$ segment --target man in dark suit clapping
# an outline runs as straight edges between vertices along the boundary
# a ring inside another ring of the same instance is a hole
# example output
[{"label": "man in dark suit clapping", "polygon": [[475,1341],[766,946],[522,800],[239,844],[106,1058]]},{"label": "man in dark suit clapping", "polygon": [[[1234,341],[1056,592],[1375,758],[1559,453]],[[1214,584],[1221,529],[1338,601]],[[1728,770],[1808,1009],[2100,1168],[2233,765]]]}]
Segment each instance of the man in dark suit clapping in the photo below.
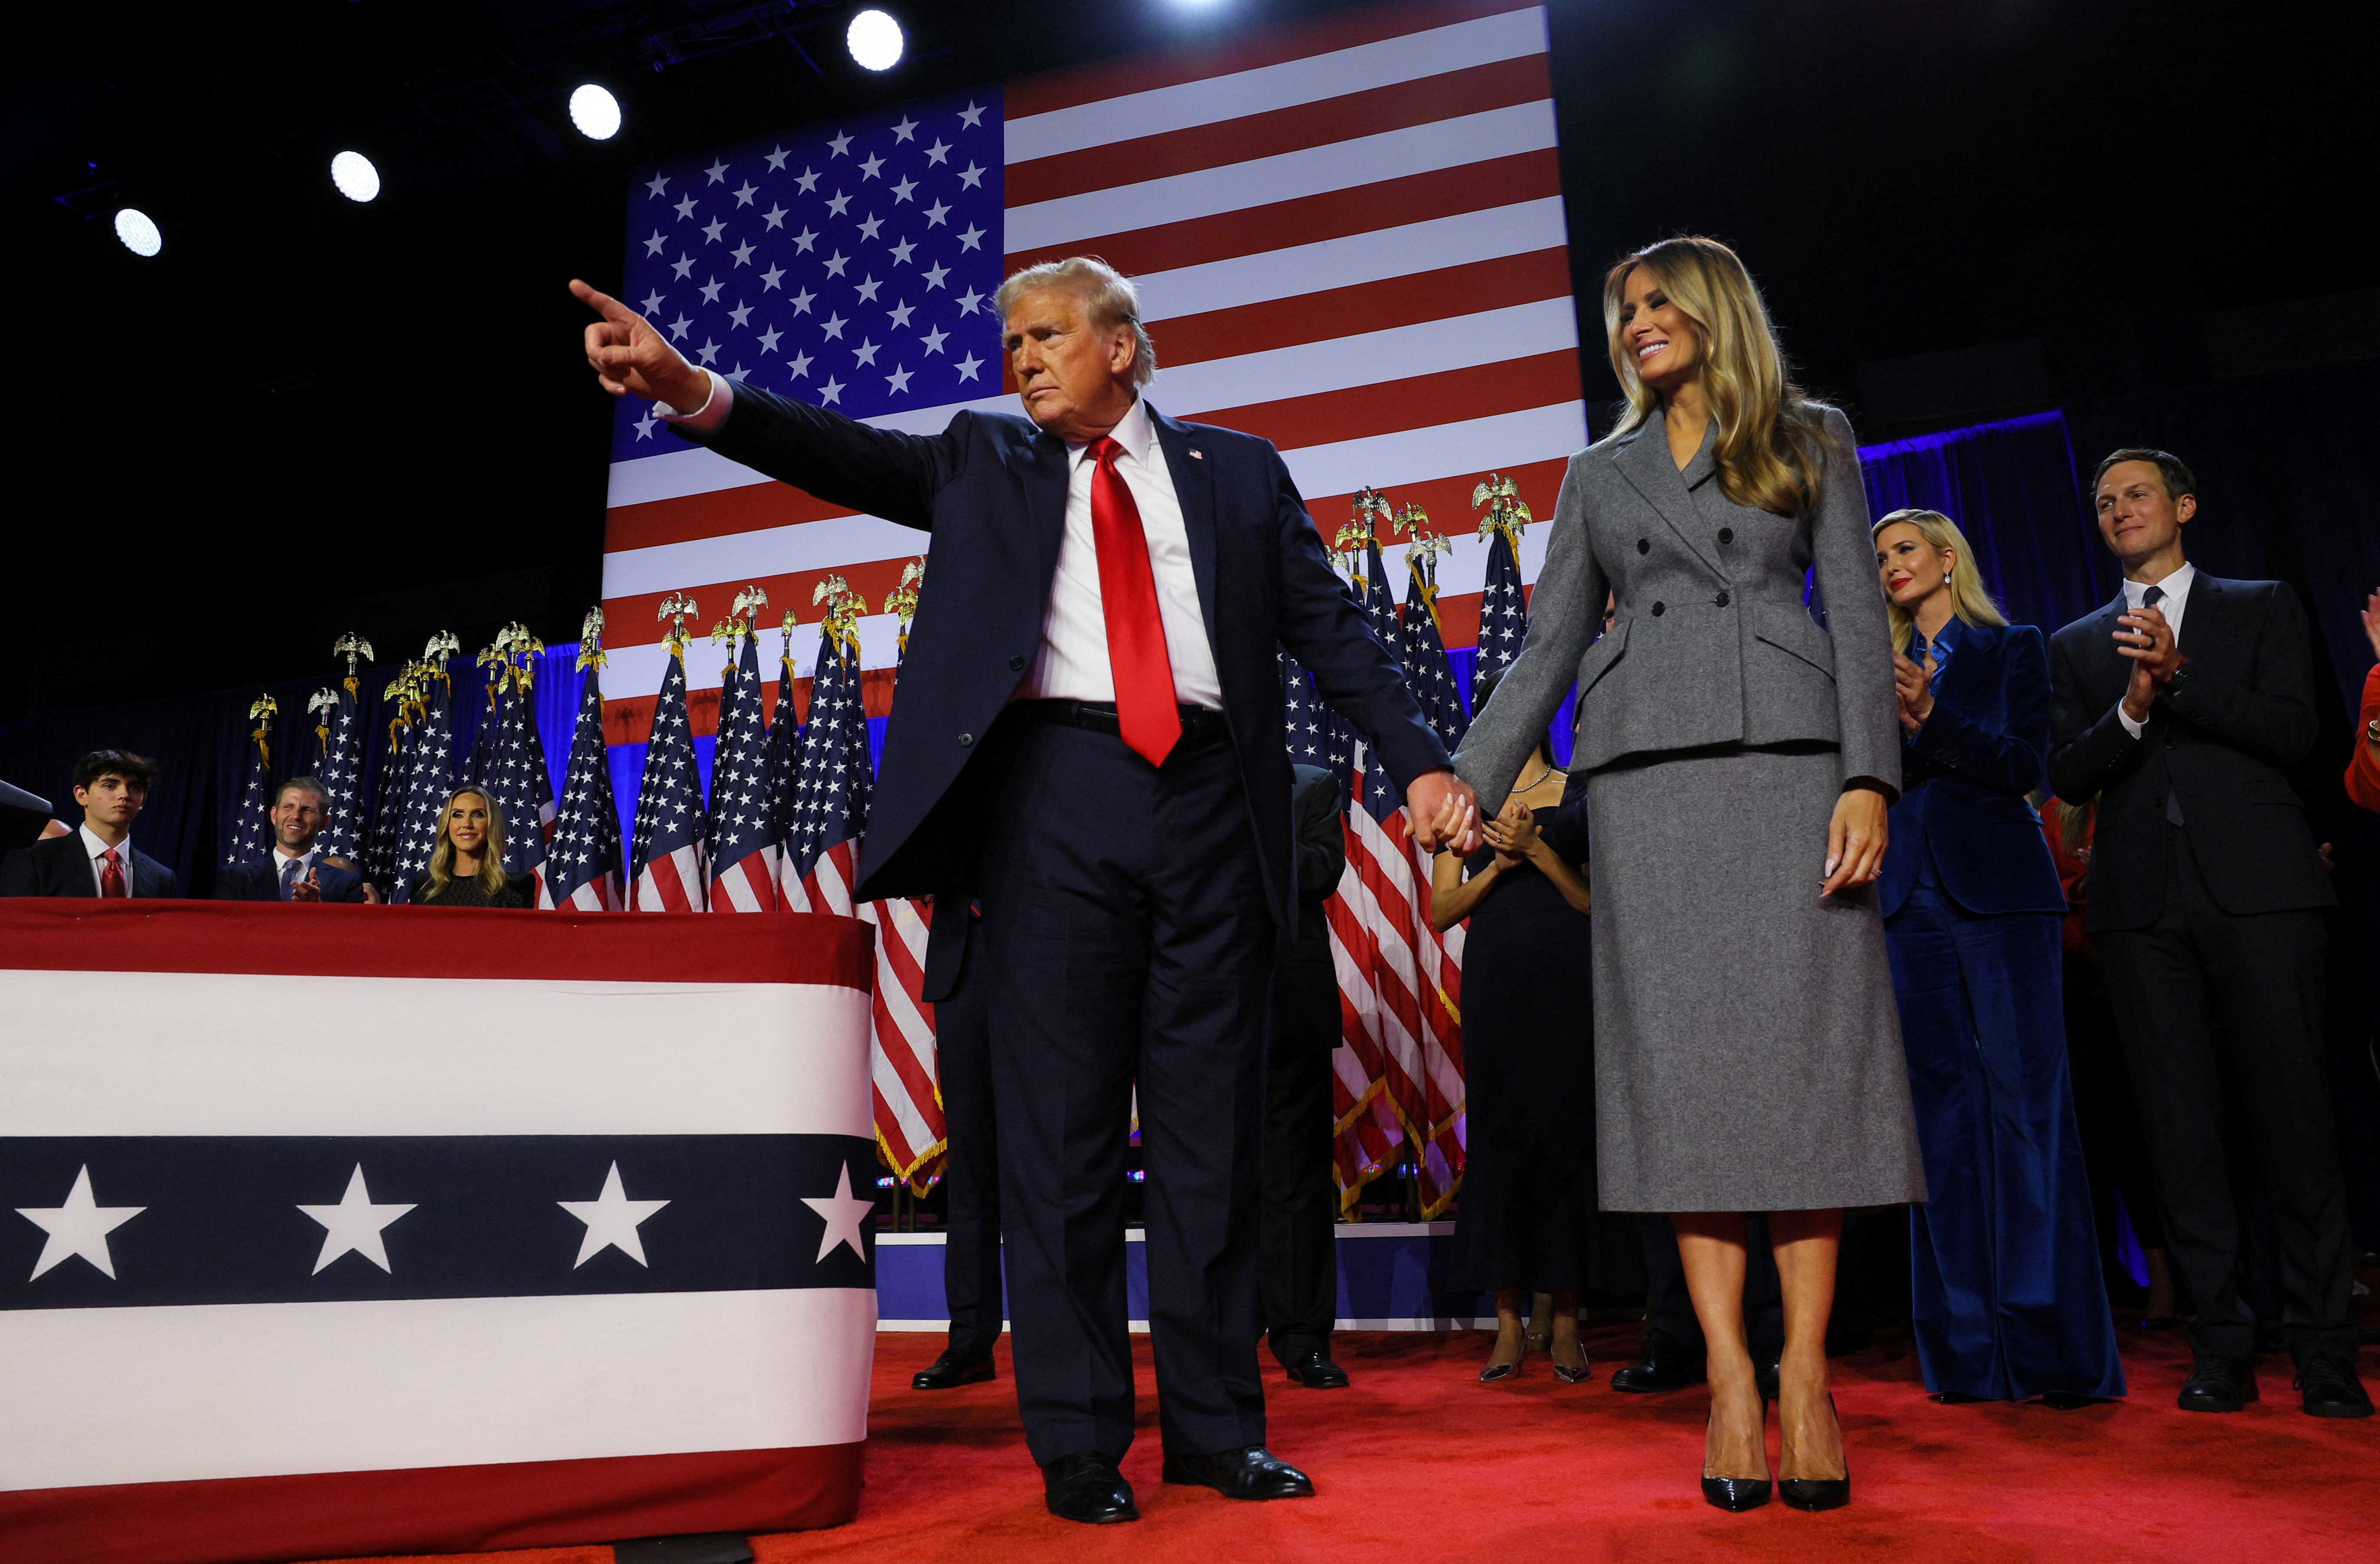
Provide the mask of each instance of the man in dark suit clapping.
[{"label": "man in dark suit clapping", "polygon": [[218,900],[359,903],[366,901],[361,879],[351,870],[325,860],[316,840],[326,819],[328,797],[322,783],[310,776],[298,776],[282,783],[270,816],[275,844],[268,857],[227,867],[217,875],[214,895]]},{"label": "man in dark suit clapping", "polygon": [[132,846],[128,836],[156,779],[155,764],[129,752],[110,749],[91,752],[78,761],[73,773],[73,796],[84,812],[80,828],[67,834],[42,840],[10,855],[0,867],[0,896],[176,898],[181,893],[176,872]]},{"label": "man in dark suit clapping", "polygon": [[2183,555],[2182,528],[2197,512],[2194,479],[2180,461],[2165,452],[2125,449],[2102,461],[2093,481],[2098,527],[2127,576],[2119,597],[2054,637],[2051,785],[2070,804],[2100,797],[2087,916],[2115,1012],[2165,1210],[2169,1252],[2197,1303],[2191,1331],[2196,1363],[2179,1400],[2185,1411],[2229,1412],[2256,1398],[2253,1318],[2236,1282],[2240,1225],[2224,1153],[2225,1089],[2218,1056],[2228,1056],[2240,1115],[2276,1207],[2286,1297],[2284,1321],[2307,1413],[2362,1418],[2374,1410],[2353,1365],[2358,1336],[2350,1318],[2351,1257],[2344,1187],[2323,1055],[2324,910],[2335,904],[2302,806],[2285,775],[2316,736],[2308,626],[2294,593],[2284,583],[2225,580],[2197,572]]},{"label": "man in dark suit clapping", "polygon": [[911,631],[861,855],[857,898],[972,891],[981,906],[1014,1374],[1022,1417],[1052,1514],[1091,1523],[1137,1518],[1118,1465],[1134,1435],[1134,1375],[1125,1309],[1123,1163],[1135,1082],[1147,1168],[1149,1303],[1166,1477],[1250,1500],[1311,1495],[1309,1479],[1266,1449],[1257,1272],[1267,997],[1274,944],[1297,918],[1278,643],[1315,674],[1321,695],[1370,738],[1433,850],[1442,810],[1467,852],[1476,840],[1475,804],[1326,556],[1280,454],[1261,439],[1165,418],[1141,397],[1156,363],[1132,285],[1102,263],[1078,258],[1021,272],[993,299],[1026,418],[963,409],[935,436],[872,427],[691,366],[635,311],[579,283],[573,290],[603,318],[587,330],[587,355],[606,390],[661,402],[679,432],[732,459],[863,515],[933,532],[932,560]]}]

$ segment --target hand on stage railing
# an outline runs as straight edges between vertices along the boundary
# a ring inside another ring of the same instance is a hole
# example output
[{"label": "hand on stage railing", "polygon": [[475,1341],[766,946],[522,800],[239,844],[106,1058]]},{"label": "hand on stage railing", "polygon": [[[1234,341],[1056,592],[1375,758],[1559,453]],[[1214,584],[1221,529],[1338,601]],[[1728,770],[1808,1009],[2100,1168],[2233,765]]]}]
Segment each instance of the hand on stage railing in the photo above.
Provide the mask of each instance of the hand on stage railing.
[{"label": "hand on stage railing", "polygon": [[1427,852],[1449,851],[1465,856],[1477,851],[1482,842],[1476,799],[1472,788],[1451,770],[1427,771],[1415,780],[1407,791],[1407,810],[1415,840]]},{"label": "hand on stage railing", "polygon": [[604,390],[616,396],[632,393],[686,415],[699,411],[710,397],[709,372],[688,363],[650,322],[618,300],[574,278],[569,286],[574,295],[603,317],[585,329],[586,354]]}]

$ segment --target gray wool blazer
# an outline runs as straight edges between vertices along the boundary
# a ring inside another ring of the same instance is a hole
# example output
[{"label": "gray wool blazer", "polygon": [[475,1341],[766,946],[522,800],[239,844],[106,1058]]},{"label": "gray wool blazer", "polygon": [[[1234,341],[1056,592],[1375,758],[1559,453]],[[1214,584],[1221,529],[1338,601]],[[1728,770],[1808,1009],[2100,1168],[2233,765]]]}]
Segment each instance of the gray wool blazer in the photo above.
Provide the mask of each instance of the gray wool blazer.
[{"label": "gray wool blazer", "polygon": [[[1829,455],[1815,515],[1792,519],[1733,503],[1721,492],[1713,455],[1716,423],[1683,472],[1673,465],[1661,414],[1572,456],[1558,502],[1545,564],[1532,596],[1524,648],[1454,757],[1457,772],[1476,790],[1483,814],[1496,809],[1574,679],[1579,696],[1573,770],[1594,770],[1625,758],[1714,746],[1823,742],[1840,746],[1843,778],[1874,778],[1897,798],[1900,774],[1890,641],[1852,429],[1840,410],[1823,414],[1839,448]],[[1829,624],[1822,629],[1803,604],[1804,576],[1813,562]],[[1597,639],[1607,588],[1617,594],[1612,630]]]}]

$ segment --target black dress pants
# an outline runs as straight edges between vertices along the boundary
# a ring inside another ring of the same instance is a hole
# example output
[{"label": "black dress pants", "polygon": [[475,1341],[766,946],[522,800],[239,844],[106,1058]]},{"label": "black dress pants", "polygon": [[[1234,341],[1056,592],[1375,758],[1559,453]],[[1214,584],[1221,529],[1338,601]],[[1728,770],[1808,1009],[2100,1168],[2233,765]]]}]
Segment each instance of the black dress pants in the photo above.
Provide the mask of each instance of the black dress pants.
[{"label": "black dress pants", "polygon": [[1226,740],[1184,737],[1161,769],[1152,768],[1114,736],[1010,714],[991,737],[1003,746],[980,882],[992,1007],[992,1044],[1012,1346],[1021,1417],[1037,1463],[1089,1451],[1121,1459],[1134,1437],[1135,1394],[1125,1300],[1124,1158],[1135,1081],[1145,1170],[1146,1255],[1161,1437],[1169,1450],[1205,1454],[1265,1441],[1265,1413],[1257,1366],[1257,1241],[1267,997],[1275,940],[1236,760]]},{"label": "black dress pants", "polygon": [[[1673,1223],[1667,1215],[1646,1214],[1642,1217],[1644,1259],[1647,1287],[1645,1331],[1661,1333],[1697,1355],[1706,1350],[1705,1338],[1687,1287]],[[1746,1272],[1743,1301],[1747,1341],[1756,1360],[1774,1355],[1784,1340],[1781,1291],[1765,1214],[1749,1212],[1745,1217]]]},{"label": "black dress pants", "polygon": [[[1284,961],[1275,981],[1267,1085],[1260,1249],[1260,1293],[1264,1324],[1271,1353],[1285,1365],[1328,1348],[1336,1315],[1335,1230],[1337,1194],[1330,1163],[1333,1121],[1330,1063],[1336,1024],[1318,1039],[1309,1022],[1311,1007],[1296,990],[1311,964]],[[1336,1024],[1336,981],[1326,965],[1320,978],[1330,985],[1329,1018]]]},{"label": "black dress pants", "polygon": [[[944,1281],[950,1321],[949,1352],[964,1360],[990,1356],[1004,1323],[998,1162],[985,963],[978,952],[954,990],[934,1007],[938,1085],[944,1113],[946,1145],[943,1182],[946,1201]],[[972,916],[963,902],[937,910],[937,915]]]},{"label": "black dress pants", "polygon": [[2095,939],[2156,1174],[2169,1257],[2195,1304],[2191,1343],[2200,1354],[2245,1359],[2254,1351],[2254,1317],[2237,1279],[2243,1223],[2225,1151],[2225,1061],[2238,1097],[2237,1109],[2274,1212],[2284,1328],[2294,1357],[2319,1352],[2352,1357],[2358,1339],[2350,1318],[2351,1257],[2343,1179],[2322,1050],[2325,927],[2319,913],[2300,910],[2235,916],[2223,911],[2206,889],[2181,830],[2167,826],[2165,899],[2150,927],[2100,933]]}]

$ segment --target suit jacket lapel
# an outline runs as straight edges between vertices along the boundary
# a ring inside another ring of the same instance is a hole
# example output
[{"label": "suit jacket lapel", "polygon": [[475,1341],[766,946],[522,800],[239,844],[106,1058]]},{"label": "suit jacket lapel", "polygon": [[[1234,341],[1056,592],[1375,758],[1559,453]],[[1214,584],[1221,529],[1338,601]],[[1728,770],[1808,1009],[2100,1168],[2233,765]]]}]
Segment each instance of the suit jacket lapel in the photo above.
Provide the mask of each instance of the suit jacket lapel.
[{"label": "suit jacket lapel", "polygon": [[[1620,471],[1645,500],[1655,508],[1682,543],[1702,563],[1723,580],[1728,577],[1696,540],[1692,499],[1684,478],[1670,454],[1663,415],[1657,411],[1640,429],[1634,439],[1619,448],[1613,459]],[[1706,430],[1706,448],[1715,436],[1715,430]]]},{"label": "suit jacket lapel", "polygon": [[2124,686],[2129,683],[2131,665],[2117,650],[2113,637],[2121,626],[2117,623],[2119,617],[2128,612],[2127,599],[2120,584],[2113,600],[2091,619],[2091,672],[2114,682],[2115,692],[2097,704],[2103,706],[2120,697]]},{"label": "suit jacket lapel", "polygon": [[1038,613],[1046,613],[1058,553],[1064,531],[1069,474],[1067,446],[1059,436],[1037,430],[1020,467],[1027,514],[1032,523],[1035,568],[1033,600]]},{"label": "suit jacket lapel", "polygon": [[2211,656],[2227,624],[2222,581],[2201,571],[2194,576],[2184,614],[2182,633],[2177,635],[2176,647],[2187,656]]},{"label": "suit jacket lapel", "polygon": [[1191,454],[1197,449],[1195,431],[1149,407],[1152,428],[1164,453],[1184,519],[1189,552],[1211,654],[1220,646],[1216,605],[1217,539],[1212,479],[1206,458]]},{"label": "suit jacket lapel", "polygon": [[2002,632],[1994,627],[1965,624],[1961,629],[1958,644],[1943,670],[1940,687],[1935,692],[1937,700],[1948,699],[1955,696],[1961,703],[1973,681],[1972,667],[1995,647]]}]

